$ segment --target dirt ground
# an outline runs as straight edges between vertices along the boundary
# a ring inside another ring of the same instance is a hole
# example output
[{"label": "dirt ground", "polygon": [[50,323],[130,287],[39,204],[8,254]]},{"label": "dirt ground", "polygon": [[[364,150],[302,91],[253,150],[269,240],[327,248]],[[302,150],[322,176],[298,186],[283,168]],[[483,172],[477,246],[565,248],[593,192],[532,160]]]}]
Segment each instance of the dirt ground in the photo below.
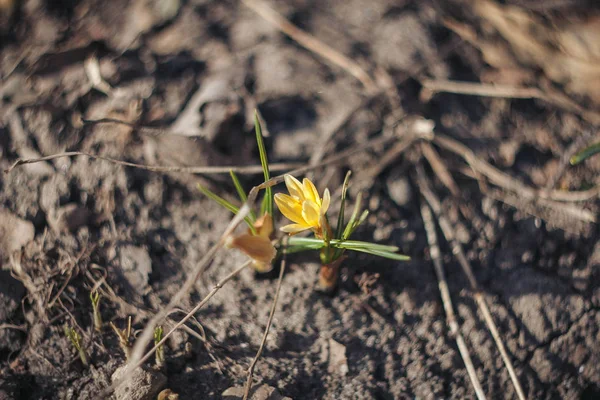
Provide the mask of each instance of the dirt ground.
[{"label": "dirt ground", "polygon": [[[335,194],[349,168],[355,173],[349,201],[363,188],[370,216],[355,238],[398,246],[412,261],[401,263],[353,253],[344,263],[337,291],[329,296],[315,290],[319,266],[316,253],[290,257],[270,335],[254,374],[254,384],[276,392],[254,398],[331,399],[460,399],[477,397],[455,338],[448,327],[421,213],[418,170],[422,166],[465,252],[527,399],[600,399],[600,247],[597,222],[600,156],[570,167],[568,157],[594,139],[599,122],[600,12],[593,2],[507,1],[475,7],[468,1],[270,1],[265,4],[362,68],[377,89],[370,90],[347,70],[298,44],[246,5],[257,2],[189,0],[74,1],[0,0],[1,75],[0,166],[6,170],[18,159],[79,151],[139,164],[181,166],[258,165],[259,159],[253,132],[253,109],[258,108],[265,123],[267,152],[272,163],[315,163],[349,149],[363,149],[336,163],[310,172],[321,191],[327,186]],[[18,166],[0,177],[0,399],[94,399],[100,397],[126,359],[110,323],[122,329],[131,315],[135,333],[173,296],[228,225],[231,214],[200,194],[198,181],[231,200],[236,194],[227,174],[198,175],[149,171],[82,156],[71,156]],[[145,382],[151,389],[119,398],[156,398],[158,390],[169,388],[182,399],[234,398],[231,388],[243,386],[247,369],[259,346],[277,284],[277,269],[263,277],[247,269],[222,288],[188,325],[167,341],[165,366]],[[484,393],[491,399],[516,399],[515,387],[451,246],[437,229],[447,281],[459,325]],[[166,326],[173,323],[210,291],[214,284],[245,261],[243,254],[222,249]],[[535,95],[466,95],[439,88],[447,80],[539,88]],[[405,150],[392,151],[419,121],[433,121],[435,138],[412,140]],[[84,366],[63,330],[73,326],[80,334],[90,366]],[[102,331],[94,331],[90,293],[94,288],[101,292]],[[446,138],[471,150],[461,155],[438,138]],[[242,175],[247,189],[261,182],[261,175]],[[481,162],[503,172],[506,179],[490,177]],[[543,189],[528,197],[521,187]],[[128,123],[93,123],[104,118]],[[424,154],[429,139],[435,154]],[[334,198],[332,209],[339,207],[339,193]],[[570,195],[592,193],[574,201]]]}]

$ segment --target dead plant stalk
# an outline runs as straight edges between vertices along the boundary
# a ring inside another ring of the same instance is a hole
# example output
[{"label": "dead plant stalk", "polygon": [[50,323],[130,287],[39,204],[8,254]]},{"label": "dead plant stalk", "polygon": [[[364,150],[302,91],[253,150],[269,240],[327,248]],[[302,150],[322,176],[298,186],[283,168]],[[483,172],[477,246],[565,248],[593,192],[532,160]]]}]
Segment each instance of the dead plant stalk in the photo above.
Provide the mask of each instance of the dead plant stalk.
[{"label": "dead plant stalk", "polygon": [[438,241],[432,214],[428,206],[422,200],[421,209],[421,213],[425,228],[429,245],[431,258],[433,263],[444,308],[446,315],[446,319],[450,332],[451,336],[455,338],[457,345],[478,399],[483,400],[486,398],[478,378],[470,356],[469,350],[461,333],[454,312],[450,294],[446,280],[441,257],[441,252],[438,245]]},{"label": "dead plant stalk", "polygon": [[520,400],[525,400],[525,396],[517,375],[499,332],[490,312],[486,301],[482,294],[470,264],[460,244],[457,239],[450,223],[442,213],[441,204],[439,200],[431,188],[422,166],[417,166],[417,173],[418,183],[421,193],[433,211],[437,219],[443,234],[450,245],[453,253],[457,259],[469,281],[475,300],[486,324],[489,329],[513,383],[517,395]]}]

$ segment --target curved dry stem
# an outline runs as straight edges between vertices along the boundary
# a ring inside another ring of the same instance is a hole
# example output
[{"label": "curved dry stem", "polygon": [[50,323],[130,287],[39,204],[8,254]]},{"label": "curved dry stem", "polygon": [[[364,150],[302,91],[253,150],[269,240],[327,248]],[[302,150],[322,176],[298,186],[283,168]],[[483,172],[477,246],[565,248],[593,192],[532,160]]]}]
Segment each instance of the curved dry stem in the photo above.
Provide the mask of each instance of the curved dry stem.
[{"label": "curved dry stem", "polygon": [[[261,165],[249,166],[236,166],[192,167],[162,166],[152,166],[128,162],[107,157],[84,152],[74,151],[72,152],[65,152],[38,158],[23,159],[19,159],[3,172],[9,173],[15,168],[20,165],[29,164],[52,160],[64,157],[86,156],[95,159],[106,161],[119,165],[137,168],[155,172],[178,172],[196,174],[229,174],[232,169],[235,173],[248,174],[258,174],[263,172]],[[270,164],[270,171],[284,171],[298,168],[302,164],[294,163],[282,163],[278,164]]]}]

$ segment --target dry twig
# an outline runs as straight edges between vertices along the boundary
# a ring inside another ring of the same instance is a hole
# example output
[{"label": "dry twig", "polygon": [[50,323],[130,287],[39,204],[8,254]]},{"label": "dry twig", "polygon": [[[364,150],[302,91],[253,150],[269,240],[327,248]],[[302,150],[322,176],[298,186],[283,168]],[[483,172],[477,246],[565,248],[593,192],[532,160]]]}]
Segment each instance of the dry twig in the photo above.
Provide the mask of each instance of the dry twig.
[{"label": "dry twig", "polygon": [[589,200],[597,196],[600,192],[600,186],[584,191],[570,191],[552,190],[548,191],[533,188],[521,182],[507,174],[499,170],[487,162],[476,156],[473,151],[461,143],[447,136],[436,133],[433,142],[439,146],[458,155],[466,161],[473,170],[487,177],[491,183],[504,189],[515,193],[524,198],[531,199],[545,199],[564,202],[576,202]]},{"label": "dry twig", "polygon": [[442,213],[441,204],[439,200],[432,190],[422,167],[420,165],[417,170],[418,183],[421,193],[433,211],[437,219],[443,234],[451,246],[452,252],[457,259],[469,281],[470,286],[479,309],[487,326],[490,331],[507,369],[516,391],[518,398],[522,400],[526,398],[516,373],[496,325],[494,321],[474,275],[470,264],[465,254],[459,241],[457,240],[452,226]]},{"label": "dry twig", "polygon": [[525,99],[529,98],[546,99],[545,95],[540,89],[533,87],[518,87],[506,85],[486,84],[471,82],[443,80],[435,80],[425,79],[420,82],[424,88],[429,90],[434,93],[439,92],[446,92],[460,94],[488,97],[513,98],[521,98]]},{"label": "dry twig", "polygon": [[[157,349],[164,344],[169,337],[178,329],[183,325],[211,299],[223,286],[243,270],[250,265],[251,261],[250,260],[240,266],[214,285],[212,290],[191,310],[171,328],[169,332],[163,336],[161,340],[154,345],[136,364],[133,368],[136,368],[152,356]],[[203,338],[201,339],[203,342],[207,339]]]},{"label": "dry twig", "polygon": [[508,98],[537,99],[542,100],[548,103],[562,108],[568,111],[576,113],[592,124],[596,125],[600,123],[600,113],[587,110],[567,96],[549,87],[544,90],[536,87],[518,87],[506,85],[485,84],[474,82],[423,79],[421,83],[423,87],[432,93],[441,92],[488,97]]},{"label": "dry twig", "polygon": [[260,0],[243,0],[243,3],[254,11],[267,21],[272,24],[301,45],[307,49],[319,55],[334,64],[344,69],[361,82],[369,92],[377,92],[377,86],[371,77],[355,62],[316,38],[300,29],[291,23],[285,18]]},{"label": "dry twig", "polygon": [[446,321],[450,331],[451,336],[455,338],[458,348],[467,370],[470,379],[478,399],[482,400],[486,398],[478,378],[470,356],[470,354],[464,339],[459,329],[459,326],[455,316],[450,294],[446,280],[441,257],[441,253],[437,241],[437,236],[432,214],[428,206],[422,200],[421,213],[425,228],[429,245],[430,253],[438,281],[438,285],[446,315]]},{"label": "dry twig", "polygon": [[[166,166],[153,166],[133,163],[84,152],[74,151],[72,152],[66,152],[38,158],[20,159],[16,161],[7,169],[3,172],[9,173],[19,165],[30,164],[51,160],[64,157],[85,156],[95,159],[106,161],[119,165],[137,168],[155,172],[175,172],[197,174],[228,174],[232,170],[237,173],[246,174],[257,174],[262,173],[262,168],[260,165],[252,166],[228,166],[188,167]],[[302,164],[278,164],[274,163],[270,165],[270,170],[275,172],[288,170],[298,168]]]},{"label": "dry twig", "polygon": [[422,153],[435,173],[443,184],[445,185],[453,196],[458,197],[460,193],[459,188],[441,159],[439,155],[430,143],[426,142],[422,142],[420,145]]}]

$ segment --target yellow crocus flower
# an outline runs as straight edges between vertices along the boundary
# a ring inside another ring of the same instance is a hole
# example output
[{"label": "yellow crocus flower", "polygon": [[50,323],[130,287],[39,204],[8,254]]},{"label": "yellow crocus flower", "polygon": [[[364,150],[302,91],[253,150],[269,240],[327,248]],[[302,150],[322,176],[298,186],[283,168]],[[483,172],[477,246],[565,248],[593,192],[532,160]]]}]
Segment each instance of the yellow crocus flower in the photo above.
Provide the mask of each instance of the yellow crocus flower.
[{"label": "yellow crocus flower", "polygon": [[284,216],[294,222],[281,228],[282,231],[290,234],[294,234],[309,229],[313,231],[317,237],[323,237],[326,230],[330,229],[326,220],[326,213],[330,204],[330,194],[328,189],[324,190],[323,198],[321,198],[314,184],[309,179],[304,178],[302,183],[291,175],[285,175],[284,178],[289,194],[276,194],[274,198],[276,205]]},{"label": "yellow crocus flower", "polygon": [[276,254],[276,251],[271,241],[270,237],[273,231],[273,224],[271,215],[265,213],[262,217],[256,220],[253,224],[257,234],[253,234],[251,230],[246,233],[233,237],[228,238],[225,245],[228,248],[234,248],[238,249],[251,258],[253,267],[260,272],[269,272],[272,268],[272,262]]}]

